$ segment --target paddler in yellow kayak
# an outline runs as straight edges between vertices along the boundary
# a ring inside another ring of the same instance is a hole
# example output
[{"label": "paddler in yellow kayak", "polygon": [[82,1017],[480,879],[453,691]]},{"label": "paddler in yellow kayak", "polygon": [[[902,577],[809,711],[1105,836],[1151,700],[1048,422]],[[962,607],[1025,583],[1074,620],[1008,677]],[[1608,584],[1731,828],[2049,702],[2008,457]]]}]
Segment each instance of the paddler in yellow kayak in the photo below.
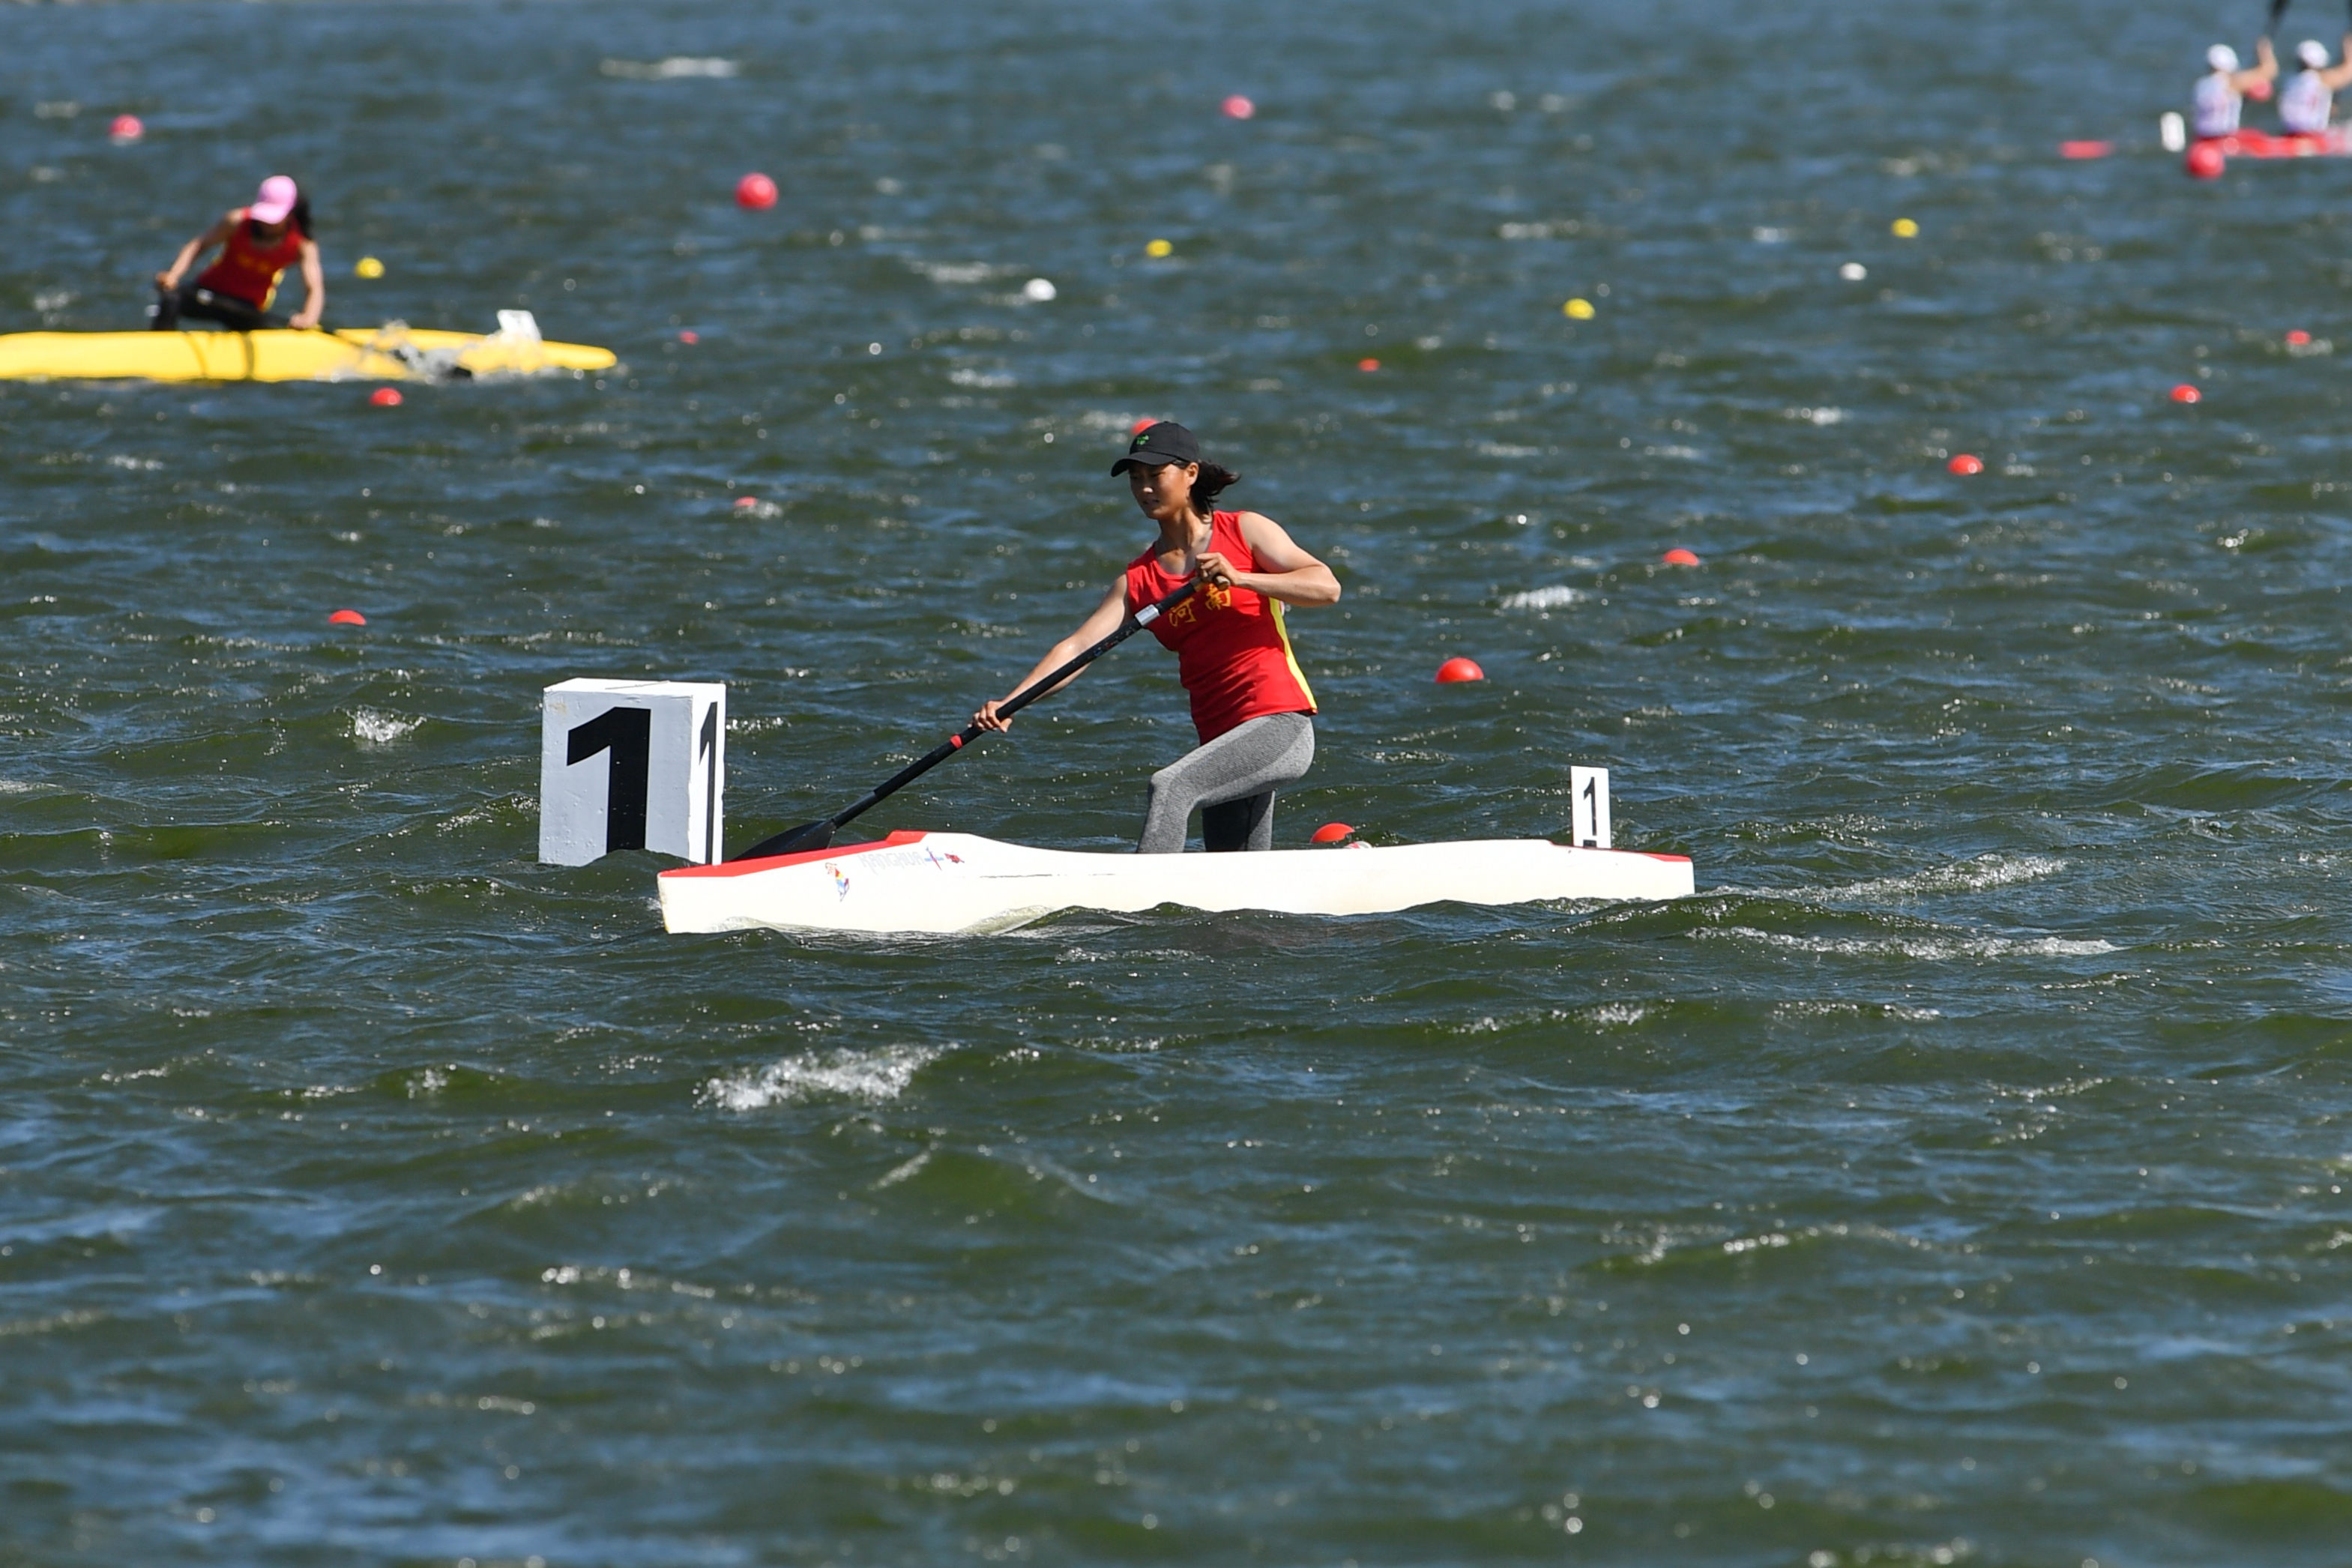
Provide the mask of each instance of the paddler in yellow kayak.
[{"label": "paddler in yellow kayak", "polygon": [[[152,324],[158,331],[177,330],[184,319],[207,320],[241,332],[282,326],[303,331],[317,327],[325,305],[325,284],[320,250],[310,235],[310,205],[289,176],[272,175],[263,181],[252,204],[228,212],[217,224],[183,247],[169,270],[154,275],[159,296]],[[290,319],[281,320],[268,313],[283,270],[299,262],[306,290],[304,308]],[[216,246],[222,250],[218,259],[189,283],[181,281],[200,256]]]}]

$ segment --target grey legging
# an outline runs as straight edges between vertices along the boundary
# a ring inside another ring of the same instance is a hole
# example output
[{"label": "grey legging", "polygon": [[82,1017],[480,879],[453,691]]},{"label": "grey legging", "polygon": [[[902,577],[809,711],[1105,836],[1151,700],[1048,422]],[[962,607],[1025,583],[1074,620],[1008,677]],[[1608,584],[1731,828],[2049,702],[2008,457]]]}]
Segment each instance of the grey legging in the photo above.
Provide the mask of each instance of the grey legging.
[{"label": "grey legging", "polygon": [[1206,851],[1266,850],[1271,848],[1275,787],[1302,776],[1313,762],[1314,734],[1310,714],[1292,712],[1259,716],[1205,743],[1152,776],[1148,791],[1146,822],[1136,852],[1142,854],[1181,853],[1184,849],[1190,816],[1199,807]]}]

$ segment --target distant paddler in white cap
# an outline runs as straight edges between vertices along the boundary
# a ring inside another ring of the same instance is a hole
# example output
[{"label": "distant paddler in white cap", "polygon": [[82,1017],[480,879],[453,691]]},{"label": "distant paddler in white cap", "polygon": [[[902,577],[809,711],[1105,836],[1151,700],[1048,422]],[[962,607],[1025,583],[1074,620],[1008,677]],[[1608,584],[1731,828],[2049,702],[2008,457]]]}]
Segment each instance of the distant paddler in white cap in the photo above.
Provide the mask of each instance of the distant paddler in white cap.
[{"label": "distant paddler in white cap", "polygon": [[2209,72],[2199,80],[2193,94],[2192,130],[2199,140],[2211,140],[2234,135],[2238,130],[2243,98],[2268,99],[2279,67],[2269,37],[2257,40],[2257,65],[2242,69],[2234,48],[2217,43],[2207,51]]},{"label": "distant paddler in white cap", "polygon": [[2279,114],[2284,131],[2290,134],[2324,137],[2329,129],[2334,94],[2352,80],[2352,33],[2347,33],[2344,52],[2348,58],[2330,68],[2327,48],[2316,40],[2305,40],[2297,47],[2296,55],[2301,68],[2292,77],[2279,97]]}]

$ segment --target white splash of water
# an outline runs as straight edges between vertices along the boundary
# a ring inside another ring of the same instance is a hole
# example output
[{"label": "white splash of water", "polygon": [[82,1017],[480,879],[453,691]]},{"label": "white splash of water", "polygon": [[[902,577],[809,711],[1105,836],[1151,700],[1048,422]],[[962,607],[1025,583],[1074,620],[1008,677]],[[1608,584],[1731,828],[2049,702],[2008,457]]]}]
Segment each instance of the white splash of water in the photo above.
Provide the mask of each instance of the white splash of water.
[{"label": "white splash of water", "polygon": [[1769,946],[1833,956],[1901,957],[1930,962],[1969,959],[2094,956],[2120,951],[2113,944],[2099,939],[1972,937],[1939,937],[1837,938],[1766,931],[1756,928],[1736,926],[1699,930],[1692,934],[1701,938],[1730,937],[1756,942]]},{"label": "white splash of water", "polygon": [[1001,274],[1004,269],[982,262],[932,262],[916,261],[909,264],[934,283],[951,285],[966,285],[981,283]]},{"label": "white splash of water", "polygon": [[1590,596],[1585,591],[1563,584],[1554,584],[1508,595],[1499,601],[1500,608],[1517,610],[1543,610],[1576,604]]},{"label": "white splash of water", "polygon": [[2057,858],[2028,855],[2015,858],[1989,852],[1965,861],[1952,863],[1906,875],[1861,882],[1824,892],[1822,897],[1838,901],[1894,899],[1976,891],[2042,879],[2064,870],[2067,862]]},{"label": "white splash of water", "polygon": [[1791,1245],[1791,1237],[1785,1233],[1772,1232],[1758,1236],[1735,1237],[1722,1242],[1720,1246],[1723,1252],[1731,1255],[1786,1247]]},{"label": "white splash of water", "polygon": [[708,1080],[698,1097],[702,1102],[728,1111],[750,1111],[828,1094],[878,1104],[899,1098],[920,1069],[943,1053],[940,1047],[898,1046],[866,1051],[848,1049],[788,1058],[760,1069]]},{"label": "white splash of water", "polygon": [[601,62],[600,69],[604,75],[625,79],[663,80],[685,79],[727,79],[740,75],[740,64],[734,60],[719,58],[669,57],[653,63],[608,58]]},{"label": "white splash of water", "polygon": [[932,1151],[926,1149],[887,1173],[874,1183],[877,1187],[888,1187],[911,1179],[924,1169],[932,1160]]},{"label": "white splash of water", "polygon": [[353,738],[363,746],[382,746],[393,744],[414,731],[425,721],[420,717],[410,717],[381,711],[362,707],[353,710],[352,717]]}]

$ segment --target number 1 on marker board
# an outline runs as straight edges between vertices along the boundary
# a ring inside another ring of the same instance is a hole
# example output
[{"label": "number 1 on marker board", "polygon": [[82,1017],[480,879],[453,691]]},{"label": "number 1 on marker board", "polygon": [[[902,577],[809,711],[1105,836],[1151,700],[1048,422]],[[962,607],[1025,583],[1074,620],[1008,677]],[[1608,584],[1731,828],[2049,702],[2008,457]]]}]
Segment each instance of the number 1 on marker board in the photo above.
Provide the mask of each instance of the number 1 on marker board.
[{"label": "number 1 on marker board", "polygon": [[1605,849],[1612,847],[1612,828],[1608,769],[1571,765],[1570,769],[1571,802],[1570,839],[1578,847]]},{"label": "number 1 on marker board", "polygon": [[567,765],[575,765],[601,752],[608,753],[606,853],[645,847],[650,764],[650,713],[646,709],[615,706],[593,720],[571,729],[567,735]]}]

